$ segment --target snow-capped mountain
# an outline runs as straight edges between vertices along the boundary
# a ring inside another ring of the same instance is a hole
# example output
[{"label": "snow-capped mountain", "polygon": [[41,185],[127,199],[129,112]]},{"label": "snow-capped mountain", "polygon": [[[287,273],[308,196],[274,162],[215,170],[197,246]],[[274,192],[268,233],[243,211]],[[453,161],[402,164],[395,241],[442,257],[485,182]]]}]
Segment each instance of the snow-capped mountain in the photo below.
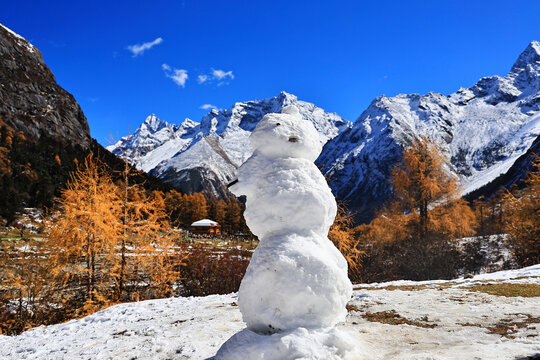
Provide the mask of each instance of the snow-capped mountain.
[{"label": "snow-capped mountain", "polygon": [[298,100],[296,96],[283,92],[276,97],[267,99],[235,103],[231,108],[224,110],[213,110],[203,117],[199,124],[187,118],[179,127],[160,120],[155,115],[149,116],[133,135],[122,138],[119,142],[107,149],[120,156],[126,156],[137,167],[187,192],[203,191],[216,195],[225,195],[224,185],[235,178],[237,169],[252,153],[248,137],[265,114],[273,112],[280,112],[282,107],[292,104],[296,105],[304,119],[311,121],[319,132],[321,143],[325,143],[353,125],[334,113],[328,113],[313,104]]},{"label": "snow-capped mountain", "polygon": [[186,118],[181,125],[170,124],[159,119],[156,115],[152,114],[146,118],[146,119],[132,135],[124,137],[114,145],[107,147],[108,150],[119,156],[125,157],[132,162],[140,169],[146,172],[150,172],[158,164],[164,159],[184,150],[191,144],[199,126],[196,122]]},{"label": "snow-capped mountain", "polygon": [[376,98],[351,127],[327,143],[317,163],[332,181],[330,185],[339,199],[348,201],[349,205],[360,212],[362,218],[368,220],[372,215],[373,210],[389,197],[390,191],[389,176],[392,166],[399,160],[402,149],[420,136],[426,136],[436,141],[449,157],[454,171],[460,178],[464,193],[468,193],[490,182],[507,171],[519,157],[527,151],[540,133],[540,43],[534,40],[519,57],[507,75],[486,77],[470,88],[463,88],[447,96],[431,92],[423,96],[416,94],[403,94],[392,97],[383,96]]},{"label": "snow-capped mountain", "polygon": [[[518,158],[527,152],[540,133],[540,43],[534,40],[518,58],[506,77],[494,76],[483,78],[470,88],[463,88],[447,96],[431,92],[426,95],[402,94],[392,97],[381,96],[375,99],[353,125],[336,114],[327,113],[313,104],[300,101],[293,95],[283,92],[275,98],[238,103],[226,110],[213,110],[204,117],[199,124],[187,119],[179,126],[166,123],[153,116],[149,117],[133,135],[122,139],[119,143],[108,148],[115,154],[128,156],[136,166],[187,192],[202,191],[216,195],[225,195],[224,184],[235,178],[237,169],[251,154],[248,137],[262,117],[268,112],[279,112],[284,105],[295,104],[303,117],[313,122],[325,146],[317,164],[330,181],[330,186],[338,199],[347,201],[349,207],[357,211],[361,220],[369,220],[374,212],[391,194],[389,179],[392,166],[400,159],[402,149],[421,136],[426,136],[436,141],[451,161],[453,171],[460,179],[464,194],[470,193],[492,182],[506,172],[527,169],[526,165],[512,166]],[[512,174],[505,176],[514,182],[525,174]]]}]

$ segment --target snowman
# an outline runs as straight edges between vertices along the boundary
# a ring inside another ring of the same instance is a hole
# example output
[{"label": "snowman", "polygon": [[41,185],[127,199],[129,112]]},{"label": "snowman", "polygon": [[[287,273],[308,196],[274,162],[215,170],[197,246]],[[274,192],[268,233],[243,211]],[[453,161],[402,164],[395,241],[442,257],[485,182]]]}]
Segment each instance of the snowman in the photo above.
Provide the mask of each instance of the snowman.
[{"label": "snowman", "polygon": [[345,307],[352,294],[352,286],[347,276],[347,262],[327,237],[337,211],[336,202],[323,176],[314,163],[322,149],[318,133],[311,122],[303,119],[296,106],[284,107],[281,114],[273,113],[264,116],[249,138],[254,154],[238,169],[238,181],[229,188],[237,196],[246,195],[245,220],[250,229],[260,240],[241,283],[238,295],[238,305],[247,328],[236,334],[223,345],[216,355],[216,359],[340,359],[352,347],[346,336],[333,327],[339,322],[344,321],[347,312]]}]

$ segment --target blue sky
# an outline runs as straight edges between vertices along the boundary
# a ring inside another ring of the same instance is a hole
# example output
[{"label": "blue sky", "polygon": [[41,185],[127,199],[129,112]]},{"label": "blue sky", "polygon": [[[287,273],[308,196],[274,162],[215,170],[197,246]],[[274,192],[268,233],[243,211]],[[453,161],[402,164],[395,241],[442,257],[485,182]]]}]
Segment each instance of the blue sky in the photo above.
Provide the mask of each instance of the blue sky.
[{"label": "blue sky", "polygon": [[60,85],[73,94],[87,116],[93,137],[106,146],[109,135],[117,138],[133,131],[150,112],[169,122],[180,123],[186,116],[198,122],[207,111],[200,108],[206,104],[228,109],[234,102],[273,97],[283,90],[354,121],[376,96],[435,91],[445,94],[470,86],[483,76],[506,74],[517,57],[531,40],[540,40],[539,1],[283,1],[96,1],[19,1],[2,2],[0,22],[25,37],[39,48]]}]

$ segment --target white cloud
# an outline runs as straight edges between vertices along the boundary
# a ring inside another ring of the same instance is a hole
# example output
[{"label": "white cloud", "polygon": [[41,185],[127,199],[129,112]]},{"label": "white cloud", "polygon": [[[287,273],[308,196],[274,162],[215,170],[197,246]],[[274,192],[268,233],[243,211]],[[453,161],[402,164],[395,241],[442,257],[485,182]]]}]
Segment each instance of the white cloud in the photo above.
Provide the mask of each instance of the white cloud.
[{"label": "white cloud", "polygon": [[131,45],[127,46],[127,51],[128,49],[131,53],[132,51],[132,56],[135,57],[139,55],[142,55],[145,51],[150,49],[155,46],[163,42],[163,38],[159,37],[154,40],[153,41],[140,44]]},{"label": "white cloud", "polygon": [[198,83],[201,84],[207,81],[208,79],[208,75],[198,75]]},{"label": "white cloud", "polygon": [[217,107],[211,104],[205,104],[201,106],[200,109],[206,110],[213,109],[217,109]]},{"label": "white cloud", "polygon": [[225,70],[211,68],[210,74],[202,74],[198,75],[198,84],[209,83],[217,83],[217,86],[227,85],[229,84],[228,80],[234,79],[234,75],[232,70],[230,71],[223,71]]},{"label": "white cloud", "polygon": [[167,77],[172,79],[176,84],[182,87],[185,87],[186,82],[188,78],[188,71],[184,69],[175,69],[171,68],[168,64],[162,64],[162,69]]},{"label": "white cloud", "polygon": [[174,74],[170,75],[166,75],[169,77],[178,85],[184,87],[186,82],[188,78],[187,70],[181,69],[174,69]]},{"label": "white cloud", "polygon": [[231,80],[234,79],[234,74],[233,76],[232,70],[227,72],[217,69],[212,69],[212,75],[214,79],[221,80],[227,77],[229,77]]}]

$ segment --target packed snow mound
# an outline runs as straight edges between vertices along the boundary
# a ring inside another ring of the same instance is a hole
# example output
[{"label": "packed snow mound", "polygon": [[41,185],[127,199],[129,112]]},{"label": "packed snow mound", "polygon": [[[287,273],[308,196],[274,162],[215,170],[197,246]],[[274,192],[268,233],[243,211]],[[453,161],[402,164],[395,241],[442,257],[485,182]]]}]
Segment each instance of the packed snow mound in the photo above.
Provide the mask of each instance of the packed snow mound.
[{"label": "packed snow mound", "polygon": [[[299,158],[285,158],[272,161],[260,154],[255,153],[251,159],[242,166],[242,170],[238,174],[238,182],[229,189],[236,195],[246,195],[246,207],[251,210],[244,212],[244,218],[251,231],[260,238],[276,232],[304,232],[309,229],[319,233],[327,233],[336,215],[337,209],[334,198],[324,178],[316,166],[308,160]],[[309,215],[305,214],[309,210]]]},{"label": "packed snow mound", "polygon": [[267,114],[263,118],[257,125],[255,129],[249,138],[251,146],[268,159],[272,160],[282,158],[299,158],[306,159],[312,162],[316,160],[322,149],[318,132],[311,123],[307,123],[301,116],[297,108],[293,106],[289,106],[283,109],[284,113],[280,114]]},{"label": "packed snow mound", "polygon": [[266,335],[261,335],[245,329],[232,337],[230,342],[228,342],[220,349],[216,355],[216,359],[247,360],[262,360],[277,359],[284,360],[295,359],[318,360],[340,360],[353,359],[349,354],[354,347],[351,339],[342,331],[335,329],[318,329],[312,330],[304,328],[298,328],[278,334]]},{"label": "packed snow mound", "polygon": [[252,232],[259,237],[260,242],[253,255],[239,289],[239,306],[247,329],[228,340],[216,355],[217,360],[259,359],[272,360],[301,358],[312,359],[339,359],[354,347],[344,336],[332,327],[344,320],[347,313],[346,304],[352,294],[352,286],[347,276],[347,261],[327,237],[329,229],[336,215],[337,206],[325,179],[313,162],[321,151],[319,137],[312,123],[303,119],[294,106],[287,106],[278,114],[266,114],[251,134],[250,139],[254,153],[238,170],[238,181],[230,189],[236,196],[247,195],[244,217]]},{"label": "packed snow mound", "polygon": [[255,251],[239,290],[239,305],[248,328],[259,333],[272,332],[299,327],[317,328],[322,327],[331,327],[344,320],[347,312],[345,307],[351,292],[351,283],[342,275],[347,273],[347,263],[341,254],[327,238],[314,233],[304,236],[292,233],[285,235],[276,235],[265,238]]}]

